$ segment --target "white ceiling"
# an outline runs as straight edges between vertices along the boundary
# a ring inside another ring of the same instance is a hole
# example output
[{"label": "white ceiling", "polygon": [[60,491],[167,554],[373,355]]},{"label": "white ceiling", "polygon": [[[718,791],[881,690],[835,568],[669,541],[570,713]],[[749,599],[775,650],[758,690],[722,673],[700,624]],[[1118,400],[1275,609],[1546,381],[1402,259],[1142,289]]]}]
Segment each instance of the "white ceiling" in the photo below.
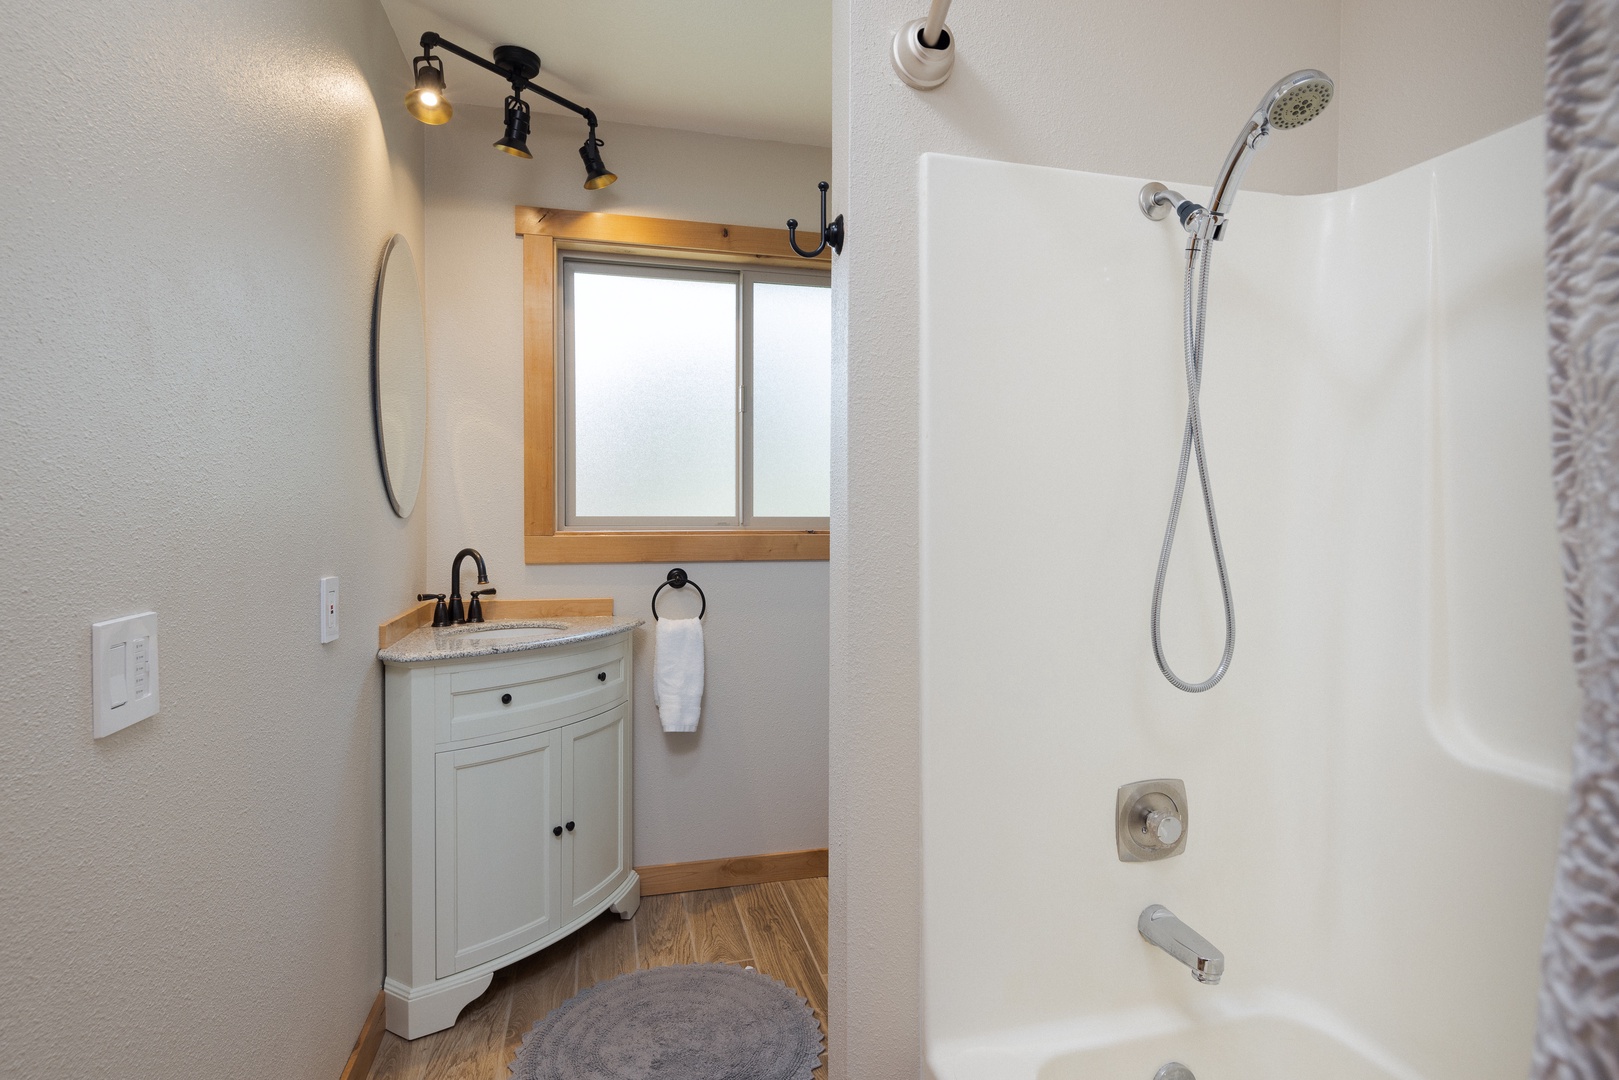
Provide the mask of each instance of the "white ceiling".
[{"label": "white ceiling", "polygon": [[[604,123],[620,122],[829,147],[831,140],[831,0],[380,0],[408,58],[418,55],[421,32],[429,30],[487,58],[494,44],[518,44],[539,53],[543,68],[534,82],[595,111]],[[451,100],[500,107],[508,88],[500,79],[442,51]],[[536,109],[562,111],[541,100],[531,102]]]}]

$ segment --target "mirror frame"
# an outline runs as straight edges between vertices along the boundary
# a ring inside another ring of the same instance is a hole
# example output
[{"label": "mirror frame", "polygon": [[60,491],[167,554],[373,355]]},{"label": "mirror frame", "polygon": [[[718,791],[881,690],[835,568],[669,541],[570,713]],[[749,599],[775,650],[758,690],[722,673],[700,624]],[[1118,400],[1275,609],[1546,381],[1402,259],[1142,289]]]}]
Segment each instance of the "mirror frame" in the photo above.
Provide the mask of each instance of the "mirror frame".
[{"label": "mirror frame", "polygon": [[[426,397],[425,306],[420,296],[421,287],[413,251],[403,234],[395,233],[385,243],[377,270],[371,322],[370,365],[373,426],[379,466],[386,495],[395,514],[401,518],[408,518],[413,511],[419,496],[422,475],[418,475],[416,492],[412,493],[409,509],[402,509],[400,497],[389,469],[383,419],[381,356],[381,325],[384,291],[387,285],[388,267],[396,246],[402,245],[411,265],[411,287],[417,290],[418,306],[423,322],[424,376],[423,396]],[[425,429],[423,435],[423,465],[419,472],[425,474]]]}]

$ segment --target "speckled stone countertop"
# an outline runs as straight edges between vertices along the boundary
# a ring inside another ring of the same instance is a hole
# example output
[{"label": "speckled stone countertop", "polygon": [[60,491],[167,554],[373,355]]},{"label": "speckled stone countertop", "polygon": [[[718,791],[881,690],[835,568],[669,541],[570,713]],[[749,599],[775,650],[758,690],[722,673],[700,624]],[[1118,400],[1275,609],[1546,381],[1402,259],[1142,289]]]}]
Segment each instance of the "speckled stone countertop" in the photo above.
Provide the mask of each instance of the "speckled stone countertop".
[{"label": "speckled stone countertop", "polygon": [[[399,664],[446,661],[564,646],[610,636],[644,624],[644,619],[605,616],[499,620],[443,628],[421,627],[387,648],[380,649],[377,656],[385,662]],[[543,633],[542,627],[565,632],[552,636],[497,638],[478,638],[479,631],[534,627],[537,633]]]}]

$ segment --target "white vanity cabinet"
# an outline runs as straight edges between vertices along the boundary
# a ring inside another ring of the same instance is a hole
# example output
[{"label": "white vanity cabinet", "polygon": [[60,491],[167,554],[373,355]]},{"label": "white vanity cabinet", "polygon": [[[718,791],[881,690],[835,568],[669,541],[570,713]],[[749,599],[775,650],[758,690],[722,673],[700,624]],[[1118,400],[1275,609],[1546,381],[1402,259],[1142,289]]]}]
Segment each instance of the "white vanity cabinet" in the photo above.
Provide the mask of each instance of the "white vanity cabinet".
[{"label": "white vanity cabinet", "polygon": [[462,1008],[486,989],[495,970],[545,947],[610,908],[629,919],[640,901],[632,847],[631,635],[627,629],[607,637],[487,656],[387,664],[385,689],[386,1021],[388,1029],[409,1040],[451,1026]]}]

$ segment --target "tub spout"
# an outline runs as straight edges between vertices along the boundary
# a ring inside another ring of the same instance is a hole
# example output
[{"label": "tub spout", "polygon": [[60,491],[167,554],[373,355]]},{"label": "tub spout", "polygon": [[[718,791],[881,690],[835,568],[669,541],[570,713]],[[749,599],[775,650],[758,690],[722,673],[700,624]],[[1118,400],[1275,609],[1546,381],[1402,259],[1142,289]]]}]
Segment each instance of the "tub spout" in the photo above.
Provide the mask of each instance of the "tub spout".
[{"label": "tub spout", "polygon": [[1184,923],[1165,907],[1154,904],[1144,909],[1138,920],[1138,930],[1144,939],[1160,948],[1189,968],[1193,976],[1198,982],[1210,985],[1218,984],[1224,972],[1224,957],[1222,952]]}]

